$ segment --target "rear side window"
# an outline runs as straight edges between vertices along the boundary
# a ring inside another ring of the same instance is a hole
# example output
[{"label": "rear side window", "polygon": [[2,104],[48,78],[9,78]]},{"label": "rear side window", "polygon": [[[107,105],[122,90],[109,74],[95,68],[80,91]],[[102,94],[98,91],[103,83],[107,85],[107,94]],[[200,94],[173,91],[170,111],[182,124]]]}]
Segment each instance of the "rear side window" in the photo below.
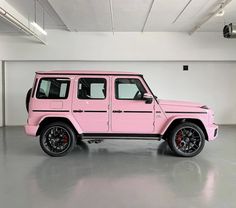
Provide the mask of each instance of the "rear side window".
[{"label": "rear side window", "polygon": [[81,99],[105,99],[106,97],[106,79],[102,78],[81,78],[79,79],[78,88],[78,98]]},{"label": "rear side window", "polygon": [[38,86],[36,97],[39,99],[66,99],[68,96],[70,81],[70,79],[66,78],[42,78]]}]

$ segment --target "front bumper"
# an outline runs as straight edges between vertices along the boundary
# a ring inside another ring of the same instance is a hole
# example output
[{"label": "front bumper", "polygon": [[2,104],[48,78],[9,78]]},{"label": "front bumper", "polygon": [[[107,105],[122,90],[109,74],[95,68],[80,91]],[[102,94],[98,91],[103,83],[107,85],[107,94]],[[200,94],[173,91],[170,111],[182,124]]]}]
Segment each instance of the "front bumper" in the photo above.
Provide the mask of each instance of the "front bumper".
[{"label": "front bumper", "polygon": [[207,126],[206,130],[208,135],[208,140],[211,141],[217,138],[218,134],[218,129],[219,129],[218,125],[214,124],[209,125],[211,126]]},{"label": "front bumper", "polygon": [[26,134],[32,136],[36,136],[37,131],[39,126],[27,125],[29,124],[25,125],[25,130]]}]

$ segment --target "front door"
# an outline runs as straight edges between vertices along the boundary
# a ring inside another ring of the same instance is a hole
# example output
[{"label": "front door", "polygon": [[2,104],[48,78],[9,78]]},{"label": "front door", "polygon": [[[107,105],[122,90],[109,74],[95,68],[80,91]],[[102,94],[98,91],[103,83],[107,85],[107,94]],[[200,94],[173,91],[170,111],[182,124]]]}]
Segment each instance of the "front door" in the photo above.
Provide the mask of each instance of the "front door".
[{"label": "front door", "polygon": [[81,75],[76,77],[75,83],[73,103],[72,105],[73,110],[73,114],[79,124],[81,128],[84,133],[107,132],[109,128],[108,127],[108,119],[109,111],[108,113],[109,99],[109,77],[101,76],[85,76]]},{"label": "front door", "polygon": [[112,121],[111,128],[113,133],[119,133],[142,134],[150,134],[154,132],[154,98],[152,103],[147,104],[143,98],[143,93],[151,93],[148,88],[145,84],[141,77],[130,77],[118,76],[112,78]]}]

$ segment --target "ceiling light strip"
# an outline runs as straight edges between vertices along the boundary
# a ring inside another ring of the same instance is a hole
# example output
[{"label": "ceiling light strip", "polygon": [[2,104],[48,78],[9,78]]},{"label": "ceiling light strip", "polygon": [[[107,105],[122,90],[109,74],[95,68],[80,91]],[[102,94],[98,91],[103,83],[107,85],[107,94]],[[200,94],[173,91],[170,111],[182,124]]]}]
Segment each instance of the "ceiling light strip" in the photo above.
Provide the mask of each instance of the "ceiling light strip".
[{"label": "ceiling light strip", "polygon": [[46,44],[45,41],[40,38],[36,33],[31,30],[21,22],[14,17],[3,9],[3,8],[0,7],[0,17],[1,17],[16,27],[20,30],[27,34],[27,35],[31,35],[33,36],[42,43],[45,44]]},{"label": "ceiling light strip", "polygon": [[0,7],[0,14],[1,16],[6,14],[6,11]]},{"label": "ceiling light strip", "polygon": [[189,1],[181,11],[172,23],[173,24],[177,21],[187,8],[192,1],[193,0],[189,0]]},{"label": "ceiling light strip", "polygon": [[35,22],[33,22],[30,24],[34,27],[40,32],[44,35],[47,35],[47,32],[40,26]]},{"label": "ceiling light strip", "polygon": [[155,0],[152,0],[152,1],[150,5],[149,9],[144,22],[141,32],[144,32],[145,27],[151,12],[153,5]]},{"label": "ceiling light strip", "polygon": [[219,3],[215,3],[217,4],[213,7],[212,11],[209,12],[208,15],[207,15],[200,21],[199,22],[191,31],[190,29],[189,35],[191,35],[195,32],[204,24],[210,19],[214,16],[220,11],[226,7],[232,0],[221,0],[219,1],[217,2]]},{"label": "ceiling light strip", "polygon": [[112,0],[109,0],[110,11],[111,17],[111,23],[113,35],[114,35],[114,24],[113,11],[113,7]]}]

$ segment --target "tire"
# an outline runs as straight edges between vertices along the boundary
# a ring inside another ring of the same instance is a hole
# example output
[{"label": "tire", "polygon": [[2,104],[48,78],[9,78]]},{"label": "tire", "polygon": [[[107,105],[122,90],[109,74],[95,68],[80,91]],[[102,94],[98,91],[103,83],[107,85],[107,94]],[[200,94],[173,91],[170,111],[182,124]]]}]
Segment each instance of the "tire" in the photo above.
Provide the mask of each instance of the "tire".
[{"label": "tire", "polygon": [[186,157],[192,157],[198,155],[202,150],[205,144],[205,135],[200,127],[193,123],[189,122],[185,122],[178,125],[170,132],[170,136],[168,139],[168,143],[170,147],[170,148],[176,155]]},{"label": "tire", "polygon": [[25,103],[26,109],[28,113],[29,111],[29,106],[30,98],[32,90],[32,88],[30,88],[27,93]]},{"label": "tire", "polygon": [[76,141],[76,135],[73,129],[69,125],[62,122],[54,122],[44,127],[40,135],[40,145],[43,151],[47,154],[53,157],[60,157],[65,155],[72,151],[75,145]]}]

